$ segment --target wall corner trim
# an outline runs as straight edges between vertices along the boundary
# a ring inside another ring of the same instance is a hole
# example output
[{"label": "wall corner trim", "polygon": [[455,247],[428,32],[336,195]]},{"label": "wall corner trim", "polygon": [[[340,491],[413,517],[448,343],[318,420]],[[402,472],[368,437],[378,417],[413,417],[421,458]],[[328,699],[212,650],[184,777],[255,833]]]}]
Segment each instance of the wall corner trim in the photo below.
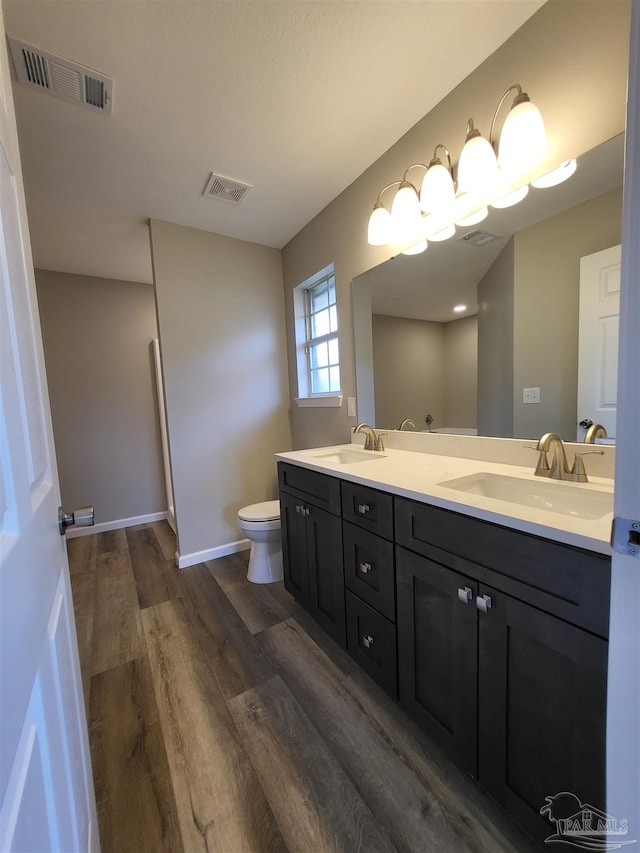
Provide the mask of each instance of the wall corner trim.
[{"label": "wall corner trim", "polygon": [[201,551],[184,554],[176,553],[176,565],[181,570],[189,567],[209,560],[213,560],[227,555],[247,550],[251,547],[251,542],[247,539],[242,539],[209,549]]}]

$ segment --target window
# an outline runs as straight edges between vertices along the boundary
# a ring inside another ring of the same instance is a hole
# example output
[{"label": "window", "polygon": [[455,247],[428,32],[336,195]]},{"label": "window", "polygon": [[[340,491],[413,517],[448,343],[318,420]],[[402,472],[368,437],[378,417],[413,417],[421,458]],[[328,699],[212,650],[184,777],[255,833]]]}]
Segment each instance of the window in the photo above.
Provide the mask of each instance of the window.
[{"label": "window", "polygon": [[295,289],[294,299],[296,314],[296,340],[298,351],[298,376],[299,392],[298,405],[341,405],[338,330],[335,277],[332,264]]}]

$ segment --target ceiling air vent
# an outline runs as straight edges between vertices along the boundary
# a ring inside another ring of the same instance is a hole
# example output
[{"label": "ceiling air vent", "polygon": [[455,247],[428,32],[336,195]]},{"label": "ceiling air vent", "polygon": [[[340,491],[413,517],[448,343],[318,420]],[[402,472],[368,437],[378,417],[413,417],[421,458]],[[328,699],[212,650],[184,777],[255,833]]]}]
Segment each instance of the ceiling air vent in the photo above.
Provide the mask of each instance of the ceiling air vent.
[{"label": "ceiling air vent", "polygon": [[485,245],[499,238],[495,235],[483,231],[479,229],[476,229],[465,234],[458,239],[466,244],[478,247]]},{"label": "ceiling air vent", "polygon": [[202,195],[212,199],[236,205],[241,202],[252,187],[252,185],[240,182],[218,175],[211,173]]},{"label": "ceiling air vent", "polygon": [[112,109],[113,81],[108,77],[71,61],[44,52],[12,38],[8,38],[11,53],[18,81],[26,85],[46,92],[55,97],[78,104],[105,115],[111,115]]}]

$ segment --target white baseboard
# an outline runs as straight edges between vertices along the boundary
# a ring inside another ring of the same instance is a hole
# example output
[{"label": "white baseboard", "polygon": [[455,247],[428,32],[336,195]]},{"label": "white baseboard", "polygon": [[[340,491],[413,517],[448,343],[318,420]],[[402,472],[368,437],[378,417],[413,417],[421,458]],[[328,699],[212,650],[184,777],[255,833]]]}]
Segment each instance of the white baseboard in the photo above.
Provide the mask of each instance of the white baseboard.
[{"label": "white baseboard", "polygon": [[155,513],[105,522],[97,524],[91,527],[71,528],[67,530],[66,535],[67,539],[75,538],[128,527],[143,524],[164,520],[168,519],[168,514],[165,510],[164,512]]},{"label": "white baseboard", "polygon": [[181,554],[176,551],[176,564],[179,569],[183,569],[203,562],[246,550],[251,547],[251,542],[247,539],[244,539],[225,544],[214,548],[188,554]]}]

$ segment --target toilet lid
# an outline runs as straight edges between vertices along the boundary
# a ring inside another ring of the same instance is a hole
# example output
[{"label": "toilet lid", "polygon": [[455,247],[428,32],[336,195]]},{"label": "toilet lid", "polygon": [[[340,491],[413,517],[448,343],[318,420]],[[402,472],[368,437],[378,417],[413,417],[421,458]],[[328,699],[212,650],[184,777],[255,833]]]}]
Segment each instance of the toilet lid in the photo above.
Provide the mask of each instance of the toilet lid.
[{"label": "toilet lid", "polygon": [[276,520],[280,518],[280,504],[279,500],[274,500],[251,505],[241,508],[238,512],[239,518],[248,521],[265,521]]}]

